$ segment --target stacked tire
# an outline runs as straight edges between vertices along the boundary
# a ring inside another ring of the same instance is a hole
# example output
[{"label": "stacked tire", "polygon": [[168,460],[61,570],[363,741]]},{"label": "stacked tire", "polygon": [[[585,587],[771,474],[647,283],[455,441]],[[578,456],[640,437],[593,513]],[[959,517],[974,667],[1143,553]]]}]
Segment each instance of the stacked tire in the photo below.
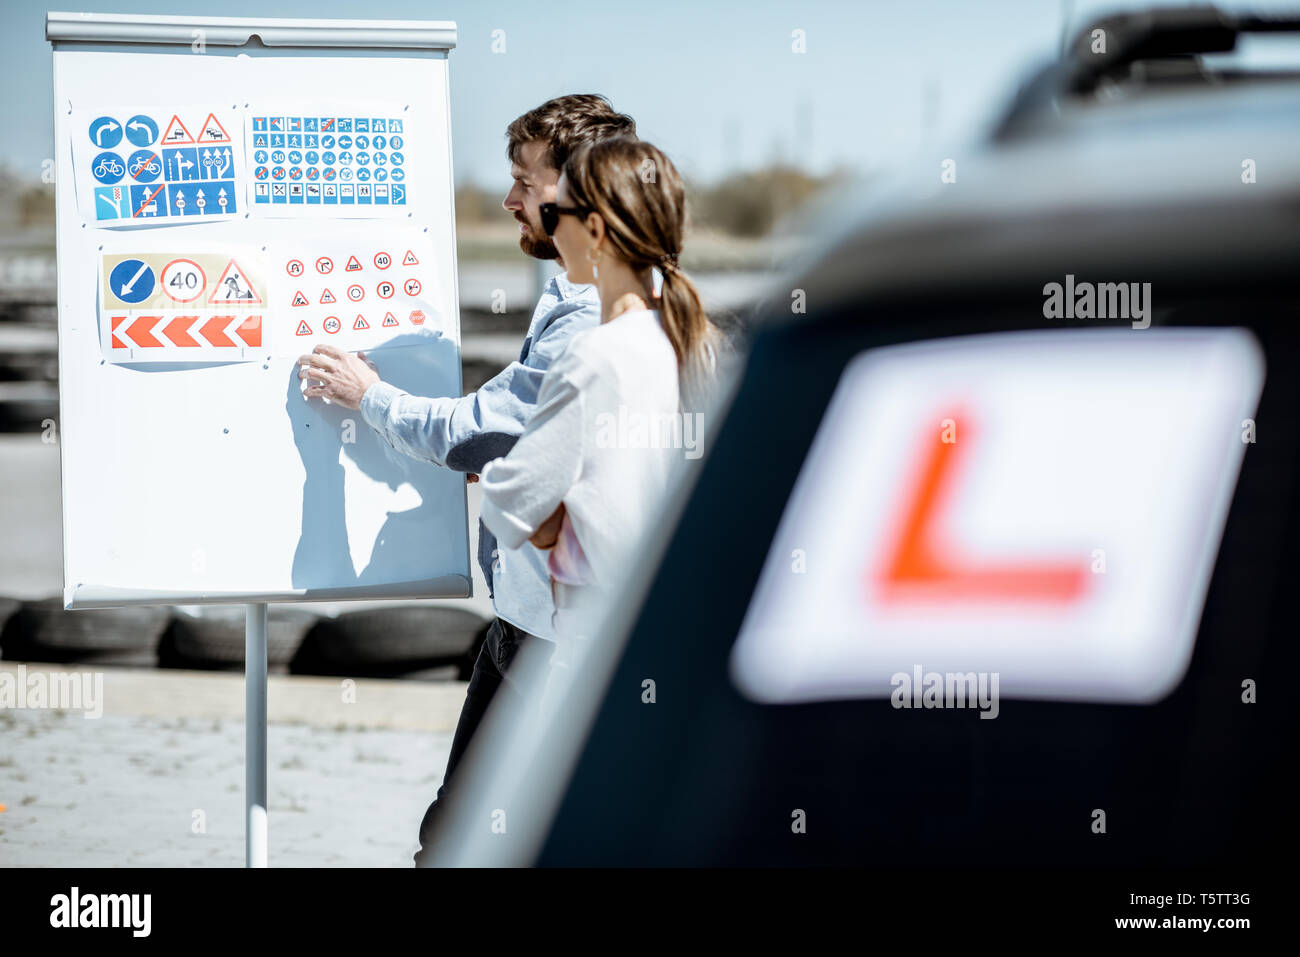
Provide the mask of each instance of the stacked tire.
[{"label": "stacked tire", "polygon": [[78,662],[140,666],[155,666],[159,639],[171,616],[171,608],[164,606],[138,606],[64,611],[62,598],[18,602],[5,619],[0,635],[0,657],[9,660],[57,663]]},{"label": "stacked tire", "polygon": [[[246,607],[242,605],[212,605],[201,607],[197,613],[177,609],[159,644],[158,662],[161,667],[200,670],[243,670],[245,662],[246,628]],[[268,670],[284,671],[299,649],[308,630],[320,619],[313,612],[269,605],[267,616],[267,644]]]},{"label": "stacked tire", "polygon": [[290,667],[292,673],[365,677],[397,677],[466,680],[490,622],[465,609],[445,606],[411,605],[358,611],[319,621],[308,633]]},{"label": "stacked tire", "polygon": [[[247,613],[244,605],[212,605],[199,607],[139,606],[65,611],[61,597],[30,601],[0,598],[0,657],[5,660],[206,670],[244,670]],[[368,609],[327,618],[307,610],[268,606],[267,646],[269,671],[284,673],[425,680],[468,680],[491,621],[465,609],[438,605],[406,605]]]}]

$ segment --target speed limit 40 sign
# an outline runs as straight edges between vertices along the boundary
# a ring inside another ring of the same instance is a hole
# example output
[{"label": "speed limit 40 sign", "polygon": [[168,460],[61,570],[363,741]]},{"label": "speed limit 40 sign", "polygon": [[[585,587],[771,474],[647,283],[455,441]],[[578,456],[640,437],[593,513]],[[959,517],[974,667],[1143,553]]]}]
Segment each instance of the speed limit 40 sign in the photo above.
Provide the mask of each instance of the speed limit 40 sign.
[{"label": "speed limit 40 sign", "polygon": [[206,287],[207,279],[206,274],[202,267],[192,259],[178,257],[165,265],[162,275],[162,291],[174,301],[181,303],[190,303],[201,297]]}]

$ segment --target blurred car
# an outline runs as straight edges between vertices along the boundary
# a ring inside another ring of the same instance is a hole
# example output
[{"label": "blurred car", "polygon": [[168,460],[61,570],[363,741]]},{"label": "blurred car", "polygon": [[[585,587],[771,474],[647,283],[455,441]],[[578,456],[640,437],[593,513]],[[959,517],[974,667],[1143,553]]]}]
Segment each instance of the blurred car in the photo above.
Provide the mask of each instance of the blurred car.
[{"label": "blurred car", "polygon": [[[1020,91],[987,139],[884,184],[772,298],[754,332],[702,466],[683,486],[603,639],[548,725],[494,726],[439,837],[442,864],[635,865],[1239,865],[1290,860],[1296,837],[1288,790],[1299,708],[1287,681],[1298,672],[1293,589],[1300,563],[1300,349],[1295,286],[1300,253],[1300,75],[1216,64],[1244,33],[1300,30],[1300,20],[1243,18],[1205,7],[1112,17],[1093,25]],[[981,707],[929,707],[920,691],[931,673],[1003,679]],[[471,823],[486,804],[511,811],[511,841]]]}]

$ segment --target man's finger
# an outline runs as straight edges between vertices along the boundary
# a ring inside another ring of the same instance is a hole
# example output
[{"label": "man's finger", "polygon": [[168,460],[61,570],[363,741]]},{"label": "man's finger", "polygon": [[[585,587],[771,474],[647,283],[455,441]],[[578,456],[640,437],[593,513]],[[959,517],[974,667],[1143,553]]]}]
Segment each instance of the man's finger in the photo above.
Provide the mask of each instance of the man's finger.
[{"label": "man's finger", "polygon": [[315,353],[322,353],[336,359],[340,359],[344,357],[344,353],[336,346],[326,343],[321,343],[315,346]]},{"label": "man's finger", "polygon": [[306,365],[314,369],[326,369],[331,370],[335,368],[337,360],[325,354],[312,354],[306,358]]}]

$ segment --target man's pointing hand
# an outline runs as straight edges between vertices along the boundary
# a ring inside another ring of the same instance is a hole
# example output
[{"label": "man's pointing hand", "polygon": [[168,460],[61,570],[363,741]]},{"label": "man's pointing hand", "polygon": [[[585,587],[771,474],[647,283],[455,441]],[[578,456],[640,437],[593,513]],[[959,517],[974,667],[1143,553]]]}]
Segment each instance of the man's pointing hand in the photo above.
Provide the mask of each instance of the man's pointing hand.
[{"label": "man's pointing hand", "polygon": [[374,365],[362,351],[354,355],[329,344],[318,344],[312,353],[298,357],[299,379],[310,379],[308,388],[302,393],[307,397],[323,397],[354,410],[360,410],[361,400],[368,387],[380,380]]}]

